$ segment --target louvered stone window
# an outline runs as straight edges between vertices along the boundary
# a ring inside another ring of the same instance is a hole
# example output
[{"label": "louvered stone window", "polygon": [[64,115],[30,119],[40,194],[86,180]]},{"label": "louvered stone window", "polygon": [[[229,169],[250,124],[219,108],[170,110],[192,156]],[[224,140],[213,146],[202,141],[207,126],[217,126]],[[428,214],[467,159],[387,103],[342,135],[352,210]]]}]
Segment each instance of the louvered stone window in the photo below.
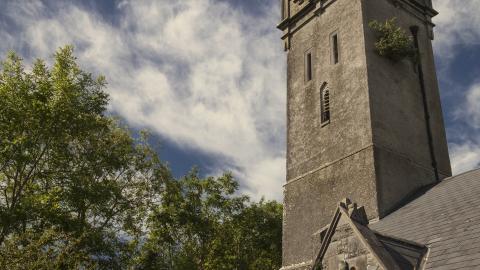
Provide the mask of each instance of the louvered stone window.
[{"label": "louvered stone window", "polygon": [[321,103],[320,101],[321,109],[320,107],[321,115],[321,121],[322,125],[327,124],[330,122],[330,91],[329,89],[325,84],[322,88],[320,93],[321,97]]}]

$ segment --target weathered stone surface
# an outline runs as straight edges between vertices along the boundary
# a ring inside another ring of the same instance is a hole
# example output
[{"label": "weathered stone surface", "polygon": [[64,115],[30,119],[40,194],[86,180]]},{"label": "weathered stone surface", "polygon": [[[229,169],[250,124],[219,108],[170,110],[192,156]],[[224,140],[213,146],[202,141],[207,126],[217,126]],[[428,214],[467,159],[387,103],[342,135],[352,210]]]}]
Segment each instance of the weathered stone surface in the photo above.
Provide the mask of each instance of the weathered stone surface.
[{"label": "weathered stone surface", "polygon": [[322,270],[338,270],[340,265],[346,263],[350,269],[365,269],[369,268],[374,269],[383,269],[382,265],[377,260],[375,257],[365,244],[365,243],[369,242],[364,240],[361,235],[354,231],[354,225],[353,221],[348,221],[349,218],[342,213],[336,227],[333,236],[328,244],[328,247],[322,261]]},{"label": "weathered stone surface", "polygon": [[[288,183],[285,187],[285,196],[284,203],[285,211],[283,229],[283,255],[284,261],[296,263],[313,259],[314,254],[313,245],[311,242],[312,235],[325,225],[329,223],[339,201],[346,197],[350,198],[366,208],[371,219],[378,215],[375,210],[376,204],[374,179],[373,152],[370,148],[316,172],[309,174],[297,181]],[[352,185],[353,180],[356,185]]]},{"label": "weathered stone surface", "polygon": [[[364,206],[369,219],[385,216],[398,206],[405,198],[421,187],[436,182],[430,151],[419,77],[414,65],[406,60],[394,63],[377,55],[374,50],[375,34],[368,26],[369,21],[397,17],[397,22],[407,30],[413,25],[420,26],[419,41],[433,141],[434,154],[441,178],[450,176],[451,172],[431,44],[431,16],[435,15],[428,0],[321,0],[284,1],[286,17],[279,26],[284,32],[287,52],[287,182],[285,186],[283,252],[283,263],[285,267],[313,260],[315,233],[329,222],[338,201],[347,196]],[[326,83],[330,91],[331,120],[329,124],[322,125],[320,115],[320,89]],[[335,32],[338,36],[340,62],[336,65],[332,61],[331,36]],[[313,80],[305,81],[305,55],[308,51],[313,56]]]},{"label": "weathered stone surface", "polygon": [[[418,74],[411,61],[405,60],[396,63],[378,55],[375,51],[374,45],[376,38],[374,31],[365,26],[366,53],[371,114],[373,141],[376,147],[375,156],[375,163],[379,187],[379,211],[382,216],[389,213],[396,205],[399,200],[423,186],[435,182],[427,134],[427,128]],[[396,6],[389,1],[363,1],[364,25],[373,20],[383,21],[396,16],[398,24],[408,32],[411,26],[420,26],[419,33],[419,47],[423,66],[426,95],[428,103],[428,110],[433,138],[433,149],[441,179],[451,175],[451,171],[445,132],[432,50],[431,41],[428,34],[428,21],[424,17],[418,18],[418,14],[404,6]]]}]

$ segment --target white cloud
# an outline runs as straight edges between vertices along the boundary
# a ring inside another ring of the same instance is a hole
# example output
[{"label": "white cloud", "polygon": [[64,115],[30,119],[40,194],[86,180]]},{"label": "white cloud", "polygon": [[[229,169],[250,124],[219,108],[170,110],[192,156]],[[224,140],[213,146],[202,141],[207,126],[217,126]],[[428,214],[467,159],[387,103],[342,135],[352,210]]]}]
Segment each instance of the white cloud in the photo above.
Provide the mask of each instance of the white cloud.
[{"label": "white cloud", "polygon": [[479,84],[475,84],[467,91],[466,96],[466,106],[464,106],[465,114],[466,114],[468,118],[468,122],[473,128],[480,129],[480,82]]},{"label": "white cloud", "polygon": [[469,87],[462,86],[465,82],[458,83],[452,76],[452,72],[450,64],[460,51],[466,48],[470,48],[480,45],[480,16],[480,0],[433,0],[434,7],[440,14],[434,18],[434,24],[436,22],[434,47],[436,55],[441,61],[439,66],[440,74],[449,87],[443,91],[444,95],[450,98],[459,98],[455,104],[461,104],[457,107],[453,108],[447,108],[446,112],[450,112],[455,120],[452,127],[449,130],[449,139],[455,142],[449,144],[450,153],[452,168],[454,175],[466,171],[477,168],[480,164],[480,140],[474,135],[478,133],[480,126],[480,84],[475,83]]},{"label": "white cloud", "polygon": [[460,173],[480,167],[480,139],[476,135],[480,129],[480,83],[474,84],[465,92],[462,103],[458,108],[455,108],[456,121],[460,122],[460,124],[465,126],[458,126],[451,132],[452,138],[458,142],[449,144],[452,168],[454,175]]},{"label": "white cloud", "polygon": [[444,60],[450,60],[455,56],[457,51],[455,47],[459,45],[467,46],[474,45],[480,45],[480,18],[480,0],[433,0],[434,8],[439,12],[438,16],[434,17],[434,21],[437,25],[435,32],[436,37],[434,43],[434,45],[437,55]]},{"label": "white cloud", "polygon": [[454,175],[477,168],[480,166],[480,144],[474,143],[476,142],[467,141],[461,144],[450,144],[450,150],[452,158],[451,162]]},{"label": "white cloud", "polygon": [[[106,75],[109,82],[108,90],[111,96],[111,109],[126,119],[132,125],[149,128],[181,146],[196,149],[222,158],[224,162],[218,168],[210,168],[212,174],[231,169],[240,179],[245,192],[257,198],[262,195],[278,199],[282,198],[281,187],[285,180],[285,59],[280,40],[280,31],[275,30],[279,12],[277,1],[273,0],[265,16],[253,17],[233,8],[224,2],[210,0],[152,1],[124,1],[118,4],[119,24],[113,24],[71,3],[63,4],[57,11],[49,10],[39,1],[27,1],[7,2],[0,14],[13,20],[18,28],[7,33],[4,28],[0,27],[0,53],[12,48],[22,51],[26,51],[33,57],[48,58],[57,47],[74,43],[78,57],[85,69]],[[455,56],[456,46],[479,44],[480,0],[434,0],[434,7],[441,13],[433,20],[437,25],[434,45],[437,55],[447,62]],[[456,173],[478,165],[479,142],[463,139],[464,143],[451,145],[452,164]],[[480,121],[480,86],[470,88],[465,100],[465,115],[478,129]]]},{"label": "white cloud", "polygon": [[[274,30],[279,11],[274,9],[274,14],[261,17],[253,17],[243,13],[222,2],[207,0],[186,0],[182,1],[124,1],[117,6],[121,17],[119,25],[114,25],[87,11],[72,4],[66,4],[57,11],[48,10],[40,1],[10,3],[7,7],[9,17],[15,21],[21,32],[15,39],[14,49],[27,47],[32,56],[46,58],[51,56],[53,50],[65,44],[74,44],[79,61],[86,69],[106,75],[109,85],[108,90],[111,96],[111,109],[126,119],[130,124],[149,128],[179,145],[223,157],[224,163],[218,168],[211,168],[212,174],[221,170],[232,170],[238,175],[246,192],[258,199],[262,194],[269,198],[282,199],[282,185],[285,180],[284,135],[285,99],[284,56],[279,38],[281,33]],[[50,12],[57,12],[52,16],[45,16]],[[276,2],[272,0],[272,6],[277,7]],[[0,29],[0,37],[6,34]],[[272,9],[265,12],[271,14]]]}]

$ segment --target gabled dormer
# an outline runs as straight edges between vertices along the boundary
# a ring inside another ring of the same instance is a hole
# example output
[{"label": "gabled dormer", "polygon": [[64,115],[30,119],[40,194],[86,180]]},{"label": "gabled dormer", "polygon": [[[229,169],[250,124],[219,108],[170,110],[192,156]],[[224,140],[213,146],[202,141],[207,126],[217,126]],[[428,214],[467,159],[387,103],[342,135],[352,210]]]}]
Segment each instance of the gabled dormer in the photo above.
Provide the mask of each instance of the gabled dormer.
[{"label": "gabled dormer", "polygon": [[318,252],[309,269],[316,270],[340,270],[344,269],[353,270],[367,270],[374,269],[397,270],[409,270],[420,269],[424,259],[427,249],[426,247],[415,243],[379,234],[369,228],[367,216],[363,207],[358,207],[347,198],[339,204],[330,224],[317,232],[314,237],[319,245],[314,248]]}]

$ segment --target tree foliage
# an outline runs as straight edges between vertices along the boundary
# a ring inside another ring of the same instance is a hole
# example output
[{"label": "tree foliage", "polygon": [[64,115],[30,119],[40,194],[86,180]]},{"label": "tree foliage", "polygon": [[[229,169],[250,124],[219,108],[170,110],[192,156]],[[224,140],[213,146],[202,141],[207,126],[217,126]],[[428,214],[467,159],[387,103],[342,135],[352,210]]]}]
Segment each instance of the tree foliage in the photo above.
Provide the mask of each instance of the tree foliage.
[{"label": "tree foliage", "polygon": [[67,46],[55,52],[53,65],[50,69],[43,60],[37,60],[30,71],[26,70],[20,58],[13,52],[1,63],[0,78],[0,269],[276,269],[280,268],[281,234],[281,205],[275,202],[250,203],[248,197],[236,195],[238,184],[229,173],[217,178],[201,178],[195,170],[183,178],[175,179],[148,143],[148,136],[144,132],[136,139],[113,118],[107,115],[108,96],[104,91],[107,81],[101,76],[96,77],[80,69],[73,54],[73,47]]},{"label": "tree foliage", "polygon": [[369,24],[370,28],[374,29],[378,34],[378,38],[375,44],[376,51],[380,55],[388,58],[394,61],[398,61],[403,59],[407,57],[414,59],[417,55],[417,51],[413,43],[412,37],[407,34],[404,29],[403,29],[395,24],[396,18],[392,18],[384,22],[372,21]]},{"label": "tree foliage", "polygon": [[[158,175],[168,174],[155,155],[142,141],[134,141],[129,133],[114,120],[104,115],[109,98],[104,91],[105,81],[103,77],[96,78],[80,69],[74,60],[72,47],[67,46],[56,53],[53,68],[48,69],[42,60],[36,61],[31,72],[26,72],[19,57],[11,52],[3,63],[0,79],[0,244],[13,245],[20,240],[20,248],[29,248],[46,240],[56,265],[71,268],[70,259],[78,255],[90,259],[95,258],[96,264],[114,267],[120,264],[116,259],[126,246],[119,245],[118,232],[125,232],[131,237],[139,236],[138,221],[144,216],[145,203],[148,199],[148,187]],[[51,238],[51,232],[57,232],[61,239]],[[22,234],[20,238],[9,236]]]},{"label": "tree foliage", "polygon": [[281,261],[281,226],[282,206],[274,201],[266,202],[262,200],[258,203],[249,203],[248,196],[233,196],[239,185],[227,174],[217,178],[199,179],[197,172],[194,171],[187,176],[177,181],[168,183],[161,203],[153,210],[149,220],[150,233],[146,243],[143,247],[142,254],[139,263],[141,269],[263,269],[279,269]]}]

